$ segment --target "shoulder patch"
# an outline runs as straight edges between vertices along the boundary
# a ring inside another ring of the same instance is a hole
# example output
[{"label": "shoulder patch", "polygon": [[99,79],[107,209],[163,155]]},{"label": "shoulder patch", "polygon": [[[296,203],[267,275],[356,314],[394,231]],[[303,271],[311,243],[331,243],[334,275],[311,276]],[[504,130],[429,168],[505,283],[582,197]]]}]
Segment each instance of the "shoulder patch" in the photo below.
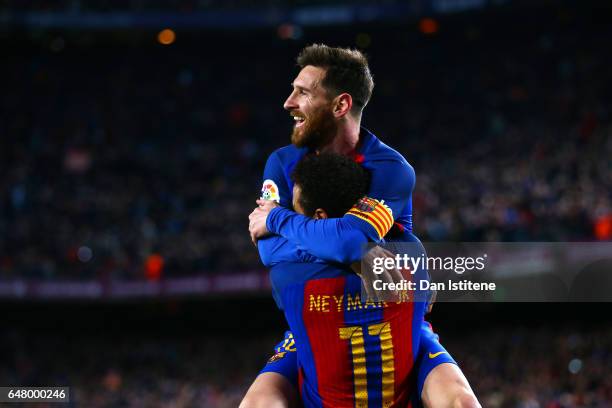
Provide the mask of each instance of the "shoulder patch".
[{"label": "shoulder patch", "polygon": [[389,231],[393,225],[393,216],[391,208],[384,204],[384,200],[380,201],[369,197],[363,197],[346,213],[348,214],[357,217],[369,223],[376,231],[381,240]]},{"label": "shoulder patch", "polygon": [[263,183],[261,191],[261,199],[267,200],[274,201],[278,203],[280,202],[280,197],[279,190],[275,182],[270,179],[266,179]]}]

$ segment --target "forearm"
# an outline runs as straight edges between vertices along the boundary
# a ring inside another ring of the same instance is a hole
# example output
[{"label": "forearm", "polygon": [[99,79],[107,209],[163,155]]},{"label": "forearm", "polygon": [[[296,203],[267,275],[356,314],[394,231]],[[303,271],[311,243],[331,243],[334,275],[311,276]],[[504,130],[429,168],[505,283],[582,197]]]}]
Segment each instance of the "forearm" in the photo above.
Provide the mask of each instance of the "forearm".
[{"label": "forearm", "polygon": [[282,236],[316,257],[329,261],[344,263],[352,263],[360,260],[363,246],[367,241],[366,235],[360,230],[352,225],[350,221],[344,218],[315,220],[283,208],[275,208],[269,214],[266,223],[268,231]]},{"label": "forearm", "polygon": [[279,235],[273,235],[260,239],[257,243],[258,249],[262,263],[267,267],[271,267],[281,262],[314,262],[315,258],[309,254],[302,250],[298,249],[294,243]]}]

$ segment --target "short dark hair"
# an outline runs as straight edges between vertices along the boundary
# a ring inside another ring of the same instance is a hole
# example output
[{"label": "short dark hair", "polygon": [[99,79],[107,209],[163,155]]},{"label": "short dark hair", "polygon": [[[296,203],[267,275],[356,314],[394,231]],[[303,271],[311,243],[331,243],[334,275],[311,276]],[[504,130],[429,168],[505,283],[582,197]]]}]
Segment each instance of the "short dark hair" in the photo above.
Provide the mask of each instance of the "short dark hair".
[{"label": "short dark hair", "polygon": [[311,154],[304,157],[295,167],[291,176],[294,183],[300,187],[301,191],[299,202],[307,216],[314,215],[315,210],[319,208],[324,209],[331,218],[340,218],[361,198],[367,194],[370,182],[370,173],[349,157],[341,155],[328,153],[317,154]]},{"label": "short dark hair", "polygon": [[308,65],[326,69],[325,77],[322,82],[323,87],[332,93],[334,97],[345,92],[351,95],[353,102],[353,111],[360,113],[369,101],[371,97],[374,84],[366,56],[358,50],[346,48],[332,47],[322,44],[313,44],[303,49],[297,58],[297,64],[301,69]]}]

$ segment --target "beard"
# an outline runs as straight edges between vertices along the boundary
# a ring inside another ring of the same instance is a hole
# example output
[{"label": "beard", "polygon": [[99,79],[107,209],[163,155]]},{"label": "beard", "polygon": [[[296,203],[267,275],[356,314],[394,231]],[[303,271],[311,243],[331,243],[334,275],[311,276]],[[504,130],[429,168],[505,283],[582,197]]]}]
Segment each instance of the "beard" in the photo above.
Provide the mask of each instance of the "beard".
[{"label": "beard", "polygon": [[325,105],[313,111],[310,115],[305,116],[305,120],[303,125],[299,127],[294,127],[291,136],[291,142],[297,147],[306,147],[312,149],[319,149],[330,143],[334,138],[337,132],[337,124],[331,110],[331,105]]}]

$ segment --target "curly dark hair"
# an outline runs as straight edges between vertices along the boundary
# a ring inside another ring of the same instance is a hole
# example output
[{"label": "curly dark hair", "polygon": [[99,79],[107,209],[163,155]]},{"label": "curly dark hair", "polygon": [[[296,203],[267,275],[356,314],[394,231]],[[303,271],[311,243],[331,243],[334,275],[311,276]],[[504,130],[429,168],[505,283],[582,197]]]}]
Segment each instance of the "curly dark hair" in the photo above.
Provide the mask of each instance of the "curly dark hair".
[{"label": "curly dark hair", "polygon": [[353,111],[360,113],[371,98],[374,84],[366,56],[358,50],[336,47],[332,47],[322,44],[313,44],[303,49],[297,58],[297,64],[301,69],[308,65],[326,69],[325,77],[322,82],[323,87],[334,97],[345,92],[351,95],[353,102]]},{"label": "curly dark hair", "polygon": [[359,199],[366,195],[369,188],[370,180],[370,173],[348,157],[336,154],[323,153],[318,155],[313,154],[305,156],[295,167],[291,176],[294,184],[300,187],[301,193],[299,202],[307,216],[313,216],[316,209],[320,208],[325,210],[330,218],[342,217]]}]

